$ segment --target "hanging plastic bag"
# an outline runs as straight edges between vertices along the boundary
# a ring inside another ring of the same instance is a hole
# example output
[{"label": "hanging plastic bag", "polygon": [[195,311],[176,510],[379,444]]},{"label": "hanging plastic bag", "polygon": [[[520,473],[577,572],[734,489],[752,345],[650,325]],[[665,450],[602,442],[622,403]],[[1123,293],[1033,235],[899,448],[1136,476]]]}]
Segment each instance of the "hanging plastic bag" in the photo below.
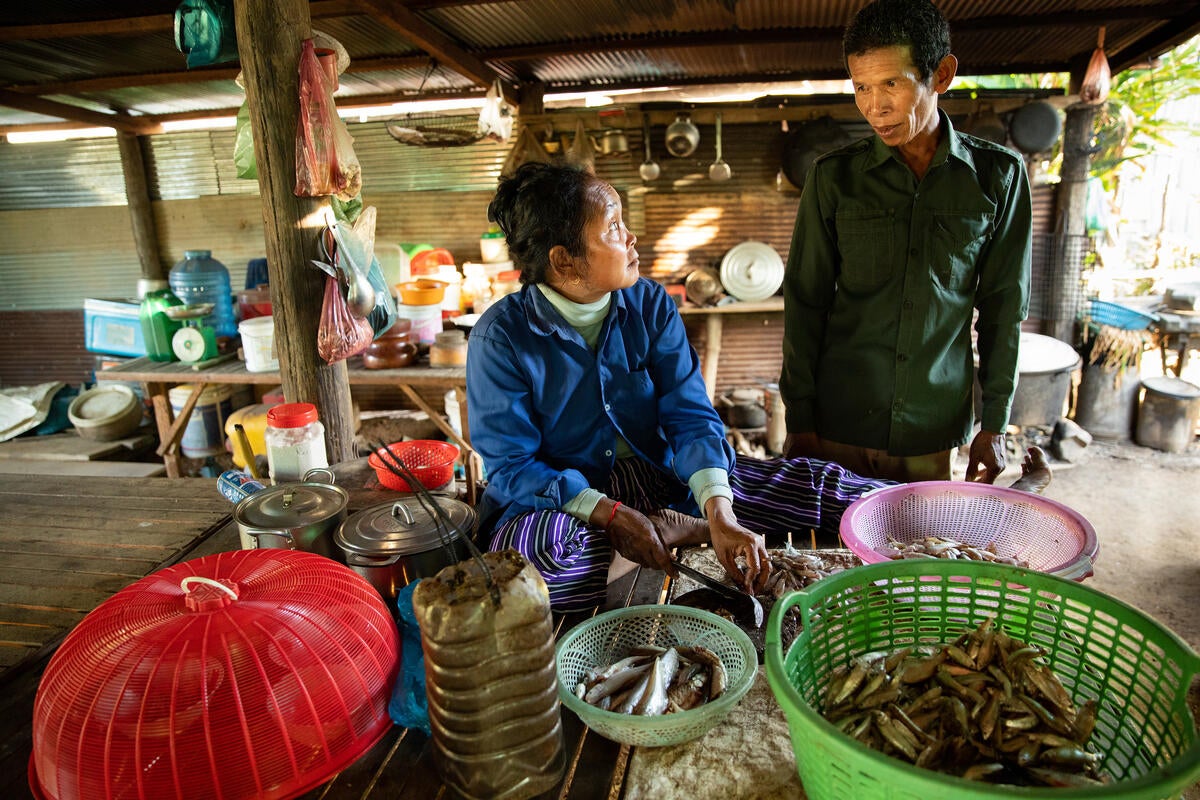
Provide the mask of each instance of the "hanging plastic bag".
[{"label": "hanging plastic bag", "polygon": [[249,115],[248,102],[244,101],[237,114],[236,131],[234,146],[234,161],[238,178],[255,180],[257,177],[256,160],[254,151],[252,130]]},{"label": "hanging plastic bag", "polygon": [[352,199],[361,192],[361,167],[353,149],[353,140],[337,113],[332,87],[316,55],[313,40],[307,39],[303,44],[299,65],[300,83],[300,105],[296,141],[296,174],[295,195],[305,197],[319,197],[334,195],[345,202]]},{"label": "hanging plastic bag", "polygon": [[478,125],[478,133],[481,138],[486,138],[504,144],[510,138],[513,123],[512,108],[505,102],[500,81],[495,79],[488,91],[480,115]]},{"label": "hanging plastic bag", "polygon": [[1107,101],[1111,87],[1111,71],[1104,50],[1105,27],[1100,27],[1097,46],[1092,54],[1080,88],[1080,100],[1084,103],[1090,105],[1097,105]]},{"label": "hanging plastic bag", "polygon": [[318,353],[329,365],[362,352],[369,345],[373,338],[373,331],[369,321],[364,318],[356,318],[349,312],[337,279],[327,275],[317,341]]},{"label": "hanging plastic bag", "polygon": [[[398,311],[381,267],[373,252],[374,229],[372,224],[375,218],[374,207],[367,207],[353,227],[340,223],[333,226],[340,262],[344,267],[366,275],[368,281],[374,289],[375,303],[366,317],[375,336],[389,329],[398,317]],[[360,234],[359,222],[363,233],[370,232],[369,245]]]}]

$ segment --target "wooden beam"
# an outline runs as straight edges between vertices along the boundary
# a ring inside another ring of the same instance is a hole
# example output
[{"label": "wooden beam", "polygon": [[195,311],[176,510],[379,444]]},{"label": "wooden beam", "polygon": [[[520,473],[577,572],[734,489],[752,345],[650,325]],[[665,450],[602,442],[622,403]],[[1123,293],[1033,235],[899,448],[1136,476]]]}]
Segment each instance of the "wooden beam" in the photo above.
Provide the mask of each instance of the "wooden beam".
[{"label": "wooden beam", "polygon": [[166,278],[160,258],[155,222],[150,199],[141,139],[138,135],[127,132],[118,132],[118,141],[125,183],[127,201],[135,245],[141,267],[141,273],[144,278],[160,280]]},{"label": "wooden beam", "polygon": [[469,78],[482,87],[489,87],[498,76],[495,72],[476,56],[466,51],[460,44],[432,25],[426,22],[401,3],[394,0],[356,0],[362,11],[375,17],[378,22],[406,38],[446,66]]},{"label": "wooden beam", "polygon": [[[116,19],[99,19],[75,22],[0,26],[0,41],[31,40],[46,40],[90,36],[125,36],[174,30],[174,14],[160,14]],[[321,0],[310,4],[310,18],[348,16],[358,13],[356,4],[351,0]]]},{"label": "wooden beam", "polygon": [[327,455],[332,465],[353,456],[352,406],[345,360],[326,365],[317,352],[317,334],[326,275],[308,265],[317,255],[317,233],[323,223],[321,212],[324,203],[316,199],[294,195],[296,176],[295,141],[299,111],[298,65],[302,41],[312,36],[307,0],[235,0],[234,7],[251,124],[263,212],[265,241],[277,347],[285,398],[290,402],[314,402],[325,428]]},{"label": "wooden beam", "polygon": [[[178,84],[187,84],[225,80],[233,81],[241,70],[240,66],[223,66],[188,70],[103,76],[84,79],[21,84],[16,84],[6,87],[11,91],[28,94],[47,95],[72,95],[126,88]],[[429,64],[429,56],[419,55],[352,60],[346,73],[360,73],[391,70],[420,68]]]},{"label": "wooden beam", "polygon": [[117,130],[140,134],[161,133],[161,125],[151,118],[136,118],[123,113],[107,114],[38,97],[0,89],[0,105],[58,118],[81,122],[100,127],[111,127]]}]

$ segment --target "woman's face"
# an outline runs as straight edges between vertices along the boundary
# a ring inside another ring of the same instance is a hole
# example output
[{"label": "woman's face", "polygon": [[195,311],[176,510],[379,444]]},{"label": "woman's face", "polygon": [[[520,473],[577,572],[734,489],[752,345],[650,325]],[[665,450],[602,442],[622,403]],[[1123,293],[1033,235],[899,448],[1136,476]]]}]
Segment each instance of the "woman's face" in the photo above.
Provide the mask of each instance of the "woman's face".
[{"label": "woman's face", "polygon": [[632,286],[639,277],[639,257],[636,248],[636,237],[625,227],[619,196],[611,186],[598,180],[590,184],[585,197],[587,220],[583,230],[584,252],[579,258],[567,255],[564,247],[559,256],[570,261],[565,267],[553,270],[554,279],[550,281],[551,287],[575,303],[589,303],[600,299],[610,292]]}]

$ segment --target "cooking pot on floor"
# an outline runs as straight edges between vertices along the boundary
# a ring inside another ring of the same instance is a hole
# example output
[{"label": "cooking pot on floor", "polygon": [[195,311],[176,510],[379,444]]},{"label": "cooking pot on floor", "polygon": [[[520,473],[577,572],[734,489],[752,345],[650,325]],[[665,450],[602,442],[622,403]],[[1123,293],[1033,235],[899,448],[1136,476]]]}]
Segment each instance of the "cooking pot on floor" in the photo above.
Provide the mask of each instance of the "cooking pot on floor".
[{"label": "cooking pot on floor", "polygon": [[[333,484],[334,474],[324,467],[306,472],[303,481],[282,483],[255,492],[238,503],[233,514],[241,539],[243,549],[285,549],[312,552],[345,563],[341,551],[332,544],[333,533],[346,518],[349,496],[345,490]],[[315,480],[316,475],[327,475],[328,483]]]},{"label": "cooking pot on floor", "polygon": [[339,525],[333,539],[347,565],[375,587],[391,608],[399,590],[414,580],[433,576],[441,569],[471,557],[466,538],[472,535],[476,522],[476,512],[467,504],[449,497],[430,495],[427,501],[435,502],[443,514],[434,515],[417,495],[375,505],[352,514]]}]

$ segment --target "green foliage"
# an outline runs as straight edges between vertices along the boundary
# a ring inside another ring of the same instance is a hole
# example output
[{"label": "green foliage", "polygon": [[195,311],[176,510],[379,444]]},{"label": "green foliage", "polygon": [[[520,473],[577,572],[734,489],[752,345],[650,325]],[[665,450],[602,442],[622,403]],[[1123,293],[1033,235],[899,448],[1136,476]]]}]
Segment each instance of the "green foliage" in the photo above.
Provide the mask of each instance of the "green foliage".
[{"label": "green foliage", "polygon": [[1123,164],[1134,163],[1159,147],[1173,146],[1181,136],[1200,133],[1196,126],[1163,117],[1164,104],[1200,94],[1200,37],[1193,39],[1164,55],[1159,65],[1148,69],[1127,70],[1114,76],[1109,99],[1096,116],[1096,145],[1098,149],[1092,160],[1091,174],[1101,179],[1108,190],[1114,189],[1117,171]]}]

